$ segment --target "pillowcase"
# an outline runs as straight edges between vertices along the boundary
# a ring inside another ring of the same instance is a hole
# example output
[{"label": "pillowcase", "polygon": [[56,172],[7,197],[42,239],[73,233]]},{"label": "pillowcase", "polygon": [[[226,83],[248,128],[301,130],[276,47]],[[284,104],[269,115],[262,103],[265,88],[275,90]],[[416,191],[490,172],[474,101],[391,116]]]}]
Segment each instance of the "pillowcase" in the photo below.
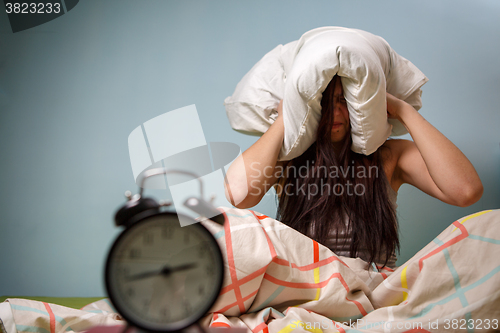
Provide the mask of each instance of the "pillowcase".
[{"label": "pillowcase", "polygon": [[260,61],[256,63],[237,85],[232,96],[226,98],[224,103],[230,124],[233,129],[242,133],[250,135],[262,135],[270,126],[275,120],[278,115],[277,111],[277,107],[284,94],[286,77],[285,72],[285,63],[287,59],[290,63],[294,57],[291,53],[298,41],[294,41],[284,46],[279,45],[265,55]]},{"label": "pillowcase", "polygon": [[351,148],[355,152],[369,155],[384,143],[390,135],[401,135],[406,133],[404,126],[397,120],[387,119],[386,106],[386,91],[401,99],[405,100],[417,110],[421,108],[421,92],[420,87],[428,81],[424,74],[410,62],[393,51],[385,40],[362,30],[337,27],[323,27],[306,32],[298,41],[278,46],[262,58],[245,76],[237,86],[233,95],[225,100],[226,111],[231,125],[235,130],[248,134],[263,134],[277,117],[277,107],[279,100],[283,99],[283,117],[285,128],[284,142],[278,160],[289,160],[302,154],[315,142],[318,125],[321,114],[321,103],[322,93],[335,74],[340,76],[348,106],[353,144]]}]

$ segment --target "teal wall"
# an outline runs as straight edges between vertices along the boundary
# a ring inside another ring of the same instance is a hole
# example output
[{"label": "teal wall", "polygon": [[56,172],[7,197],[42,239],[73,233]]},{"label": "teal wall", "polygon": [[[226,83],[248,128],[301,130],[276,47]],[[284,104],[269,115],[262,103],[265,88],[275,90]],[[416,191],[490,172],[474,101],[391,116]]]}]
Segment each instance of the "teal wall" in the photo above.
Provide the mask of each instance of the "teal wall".
[{"label": "teal wall", "polygon": [[[123,192],[128,189],[136,191],[128,153],[127,138],[132,130],[153,117],[190,104],[196,105],[207,142],[224,141],[236,143],[244,150],[257,139],[234,132],[229,125],[222,102],[252,65],[275,46],[297,39],[306,31],[320,26],[333,25],[362,29],[384,37],[398,53],[409,59],[431,79],[424,87],[422,114],[458,146],[476,167],[485,187],[483,198],[473,206],[466,208],[452,207],[427,196],[405,184],[400,190],[398,199],[402,249],[399,265],[408,259],[455,219],[482,209],[500,208],[500,116],[498,101],[500,82],[500,4],[497,0],[453,1],[296,1],[166,1],[82,0],[74,9],[57,19],[32,29],[12,34],[6,14],[0,13],[0,250],[1,256],[0,295],[63,296],[105,296],[102,273],[106,252],[118,231],[112,224],[113,212],[124,201]],[[274,202],[269,196],[255,210],[274,216]],[[158,197],[169,198],[168,192],[152,191]]]}]

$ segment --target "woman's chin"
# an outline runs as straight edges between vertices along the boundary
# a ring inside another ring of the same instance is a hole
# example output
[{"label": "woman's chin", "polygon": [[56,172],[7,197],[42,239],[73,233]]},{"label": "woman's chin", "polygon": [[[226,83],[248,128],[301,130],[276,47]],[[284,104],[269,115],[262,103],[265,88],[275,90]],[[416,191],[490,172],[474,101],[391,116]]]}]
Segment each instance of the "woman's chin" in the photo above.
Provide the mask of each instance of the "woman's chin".
[{"label": "woman's chin", "polygon": [[343,142],[346,136],[346,134],[344,131],[338,130],[340,131],[332,131],[331,134],[331,141],[334,143],[339,143]]}]

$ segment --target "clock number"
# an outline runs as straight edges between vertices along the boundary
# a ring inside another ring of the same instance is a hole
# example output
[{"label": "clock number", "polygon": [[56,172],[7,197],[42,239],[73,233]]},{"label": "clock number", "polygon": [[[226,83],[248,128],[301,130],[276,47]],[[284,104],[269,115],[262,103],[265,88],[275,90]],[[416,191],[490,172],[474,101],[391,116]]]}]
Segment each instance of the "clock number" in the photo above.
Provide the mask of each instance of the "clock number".
[{"label": "clock number", "polygon": [[212,275],[214,274],[215,270],[213,266],[206,266],[205,268],[206,274],[211,276]]},{"label": "clock number", "polygon": [[131,249],[130,252],[130,258],[132,259],[136,259],[141,257],[141,253],[140,249]]},{"label": "clock number", "polygon": [[128,277],[130,273],[129,267],[125,267],[121,266],[116,269],[116,274],[120,276],[121,277],[128,278]]},{"label": "clock number", "polygon": [[186,301],[184,301],[184,308],[186,312],[186,316],[190,316],[188,315],[192,312],[192,308],[190,304]]},{"label": "clock number", "polygon": [[148,233],[144,234],[144,236],[143,241],[145,245],[152,245],[154,242],[154,235],[155,234]]},{"label": "clock number", "polygon": [[172,239],[174,231],[174,228],[170,225],[169,225],[162,228],[162,238],[168,239]]},{"label": "clock number", "polygon": [[145,309],[149,309],[151,303],[150,300],[146,299],[143,301],[143,305]]},{"label": "clock number", "polygon": [[204,244],[200,244],[202,245],[198,246],[198,256],[201,258],[203,258],[206,252],[206,250]]},{"label": "clock number", "polygon": [[161,317],[167,320],[170,318],[170,314],[168,310],[168,308],[162,308],[160,311],[160,313]]}]

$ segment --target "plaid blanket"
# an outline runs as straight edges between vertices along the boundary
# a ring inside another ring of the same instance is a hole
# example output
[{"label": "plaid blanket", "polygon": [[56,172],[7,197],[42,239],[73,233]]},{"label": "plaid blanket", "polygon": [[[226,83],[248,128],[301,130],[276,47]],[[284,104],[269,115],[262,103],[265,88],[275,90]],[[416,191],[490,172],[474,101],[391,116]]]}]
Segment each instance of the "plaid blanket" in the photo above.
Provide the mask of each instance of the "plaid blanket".
[{"label": "plaid blanket", "polygon": [[[327,248],[274,219],[250,210],[222,208],[228,222],[224,226],[208,221],[201,221],[219,241],[225,260],[225,282],[217,302],[201,322],[205,327],[240,327],[253,332],[288,332],[292,331],[327,332],[490,332],[500,330],[500,210],[485,211],[470,215],[454,222],[412,258],[395,270],[377,267],[366,268],[366,262],[358,259],[337,256]],[[95,325],[115,325],[124,323],[105,300],[90,304],[79,311],[46,303],[15,299],[7,299],[12,315],[9,319],[0,306],[0,314],[7,332],[42,332],[83,331]]]}]

